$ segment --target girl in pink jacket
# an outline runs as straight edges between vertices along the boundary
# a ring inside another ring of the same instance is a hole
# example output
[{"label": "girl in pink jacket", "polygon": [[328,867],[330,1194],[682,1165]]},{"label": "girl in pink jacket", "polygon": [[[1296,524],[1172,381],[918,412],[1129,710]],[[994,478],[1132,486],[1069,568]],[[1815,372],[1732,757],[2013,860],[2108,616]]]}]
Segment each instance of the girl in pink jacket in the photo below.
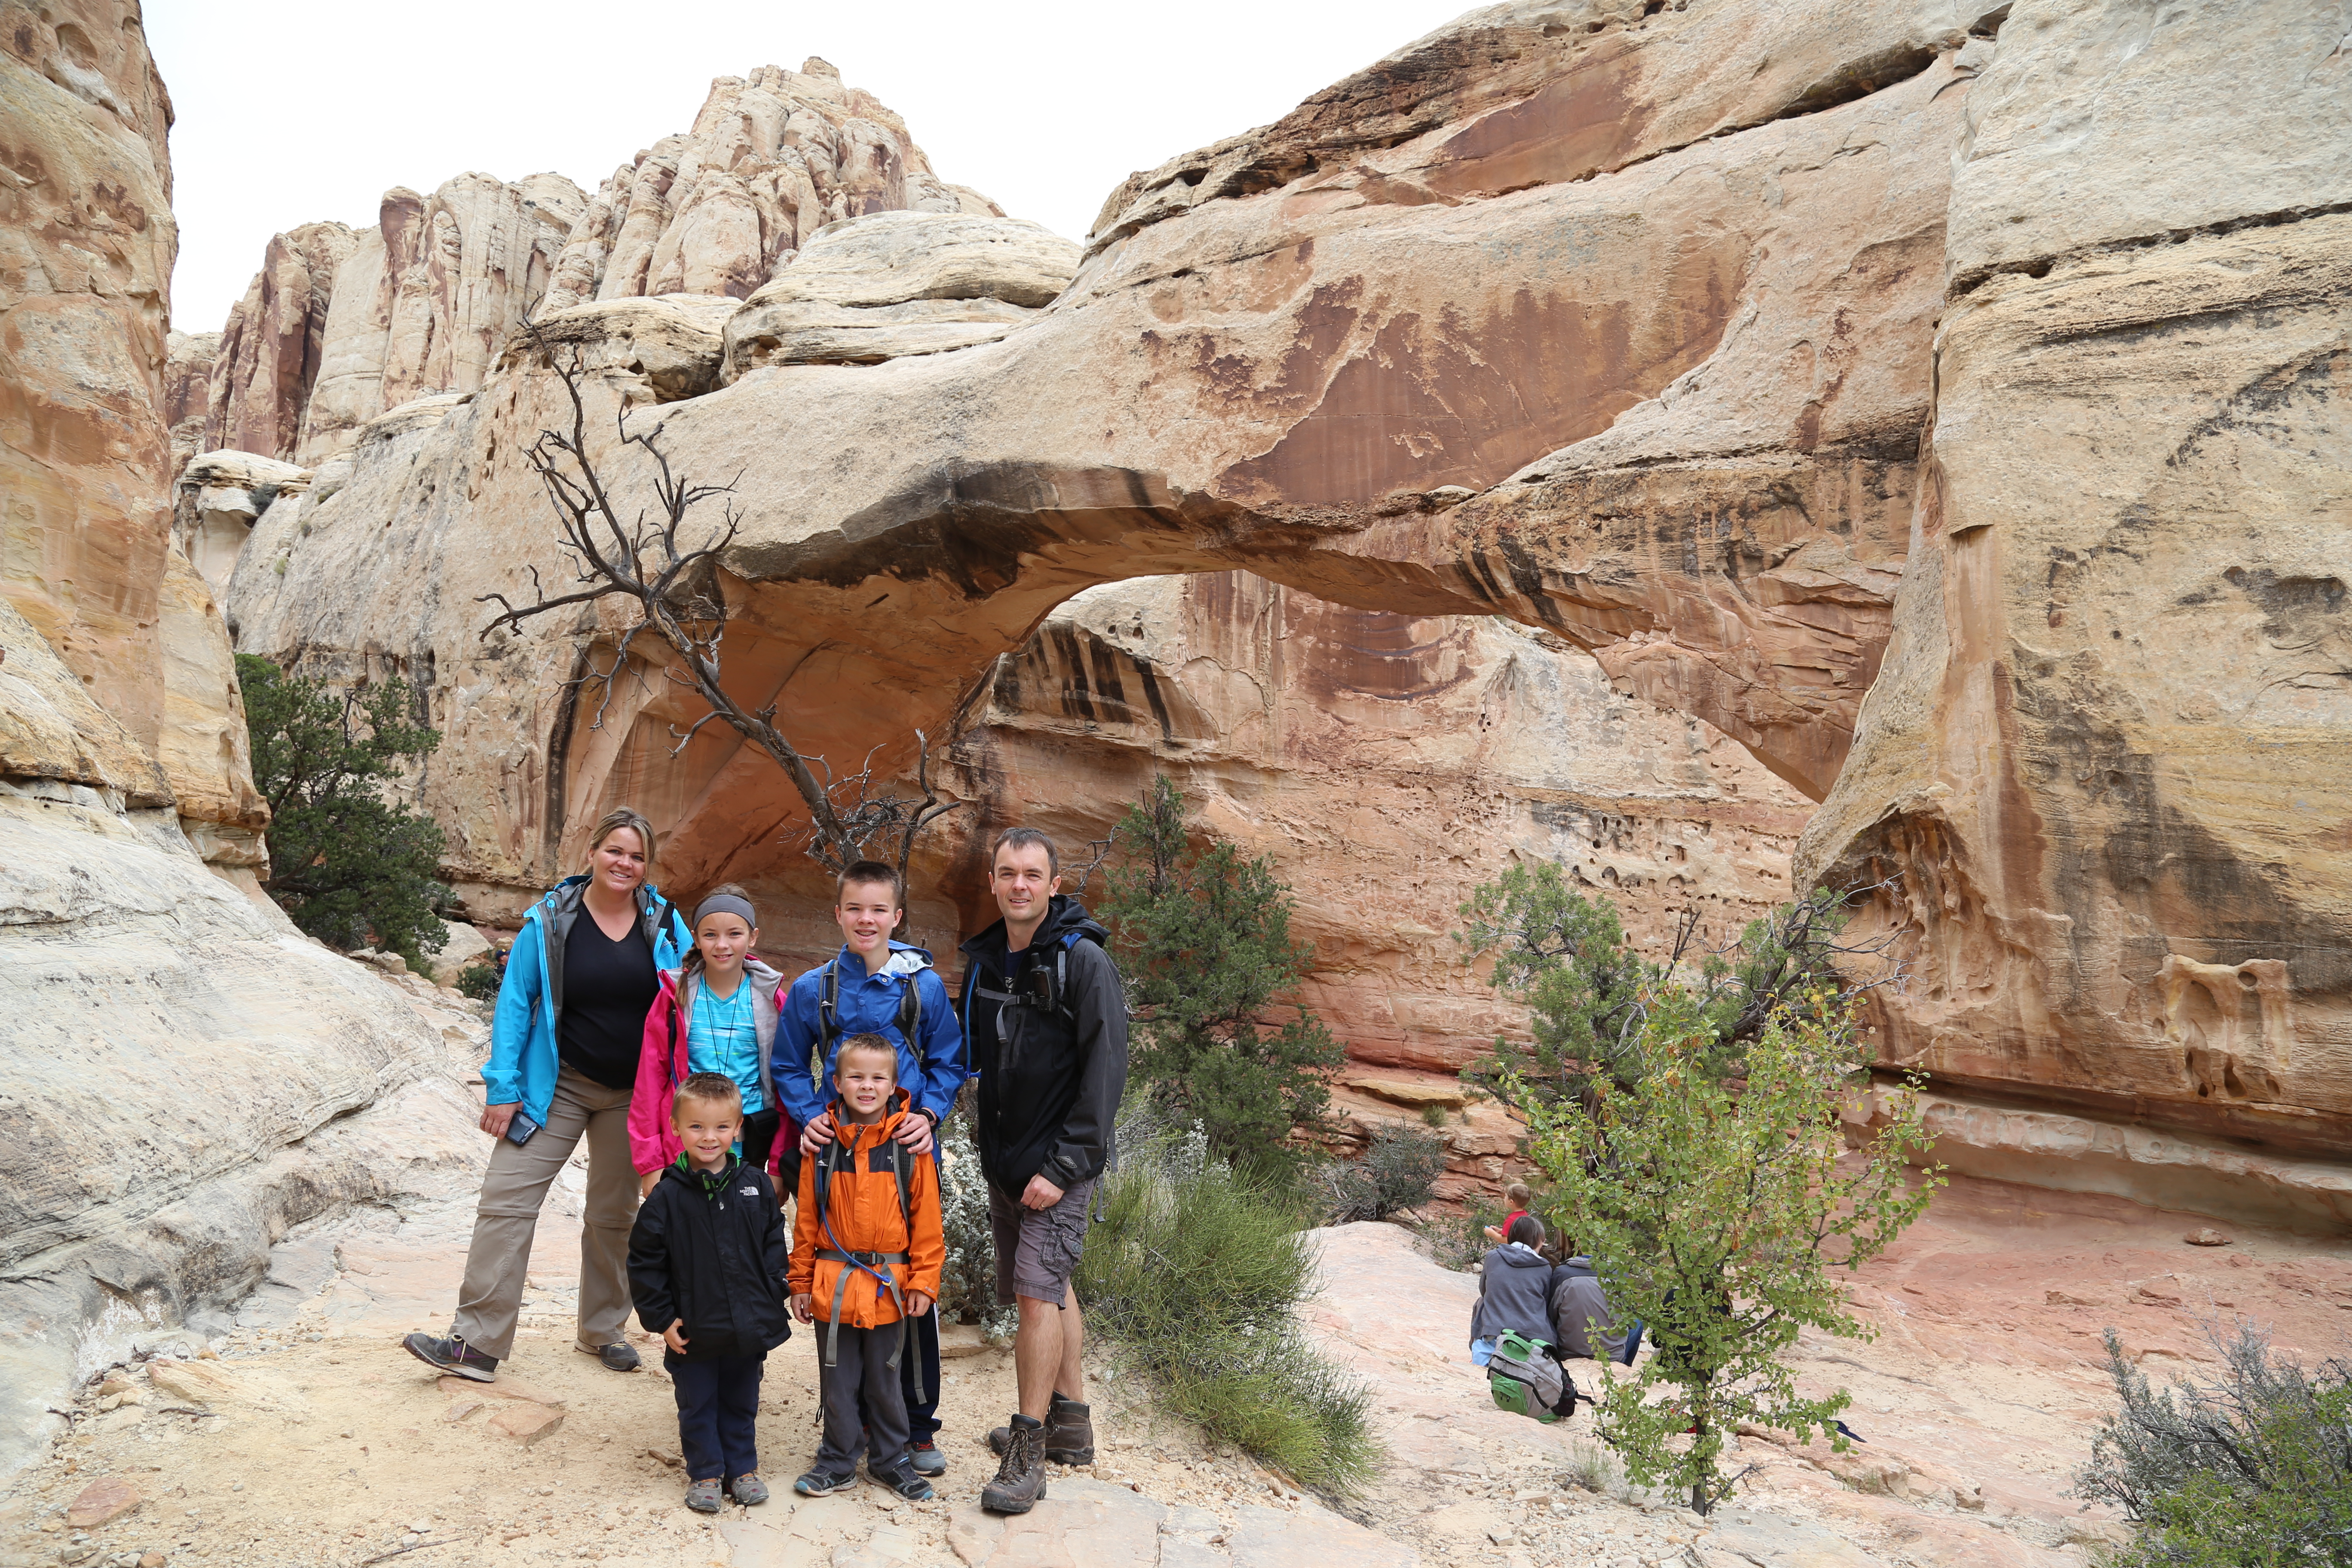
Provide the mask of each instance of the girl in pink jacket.
[{"label": "girl in pink jacket", "polygon": [[693,1072],[715,1072],[733,1079],[742,1093],[744,1116],[740,1152],[744,1162],[772,1172],[775,1151],[798,1138],[773,1088],[771,1064],[783,975],[751,954],[758,934],[754,908],[741,888],[729,883],[708,894],[695,909],[691,929],[696,943],[677,970],[663,971],[657,997],[648,1014],[627,1123],[634,1163],[646,1193],[683,1152],[669,1116],[677,1086]]}]

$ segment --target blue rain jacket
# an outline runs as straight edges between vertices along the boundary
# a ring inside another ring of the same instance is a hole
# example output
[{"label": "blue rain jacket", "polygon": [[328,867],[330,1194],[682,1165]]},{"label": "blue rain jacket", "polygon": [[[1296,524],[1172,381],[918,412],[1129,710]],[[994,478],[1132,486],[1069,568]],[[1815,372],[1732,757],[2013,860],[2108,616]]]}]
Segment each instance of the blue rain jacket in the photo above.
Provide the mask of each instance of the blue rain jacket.
[{"label": "blue rain jacket", "polygon": [[[562,954],[572,922],[579,913],[588,877],[584,873],[564,879],[528,911],[509,953],[493,1016],[490,1057],[483,1070],[487,1105],[518,1104],[535,1121],[544,1127],[559,1070],[558,1026],[562,1003]],[[640,920],[657,972],[677,968],[692,941],[683,918],[650,883],[636,893]]]},{"label": "blue rain jacket", "polygon": [[[804,1126],[824,1111],[834,1097],[834,1060],[841,1039],[866,1032],[883,1036],[898,1047],[899,1086],[908,1091],[913,1108],[943,1121],[966,1078],[963,1037],[947,990],[926,950],[892,941],[889,958],[878,973],[870,973],[845,944],[834,959],[802,974],[793,984],[780,1015],[772,1076],[784,1109],[796,1126]],[[839,974],[835,1008],[836,1031],[819,1065],[814,1059],[823,1034],[820,1005],[826,969],[837,966]],[[917,985],[919,1006],[916,1041],[905,1040],[898,1026],[903,987]]]}]

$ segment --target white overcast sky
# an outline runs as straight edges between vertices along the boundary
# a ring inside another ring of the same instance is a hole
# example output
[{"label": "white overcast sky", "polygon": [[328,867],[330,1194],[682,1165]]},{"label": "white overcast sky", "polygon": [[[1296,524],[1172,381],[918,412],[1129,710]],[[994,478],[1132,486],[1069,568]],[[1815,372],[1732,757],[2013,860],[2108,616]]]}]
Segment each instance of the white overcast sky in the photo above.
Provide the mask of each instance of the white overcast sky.
[{"label": "white overcast sky", "polygon": [[512,4],[506,0],[407,0],[394,7],[293,0],[147,0],[145,28],[177,111],[171,145],[181,247],[172,290],[174,327],[215,331],[248,284],[270,234],[319,218],[373,225],[381,191],[398,184],[425,191],[467,169],[508,178],[553,169],[590,191],[621,162],[662,136],[688,130],[712,78],[821,55],[904,117],[942,178],[979,187],[1011,213],[1081,238],[1108,191],[1130,172],[1280,116],[1308,94],[1460,15],[1466,0],[1182,0],[1150,5],[1034,0],[1020,6],[930,3],[822,6],[698,0]]}]

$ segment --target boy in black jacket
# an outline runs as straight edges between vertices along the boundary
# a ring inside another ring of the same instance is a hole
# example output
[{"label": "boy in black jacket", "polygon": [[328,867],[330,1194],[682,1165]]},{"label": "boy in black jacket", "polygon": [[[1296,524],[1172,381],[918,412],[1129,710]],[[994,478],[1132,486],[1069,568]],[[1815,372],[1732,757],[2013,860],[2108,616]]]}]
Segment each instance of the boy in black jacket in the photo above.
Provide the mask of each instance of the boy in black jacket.
[{"label": "boy in black jacket", "polygon": [[742,1120],[740,1091],[730,1078],[698,1072],[686,1079],[674,1099],[673,1124],[685,1148],[642,1205],[629,1241],[628,1271],[636,1311],[646,1329],[661,1332],[679,1415],[681,1448],[689,1481],[686,1505],[702,1514],[720,1511],[722,1489],[745,1505],[763,1503],[770,1494],[757,1473],[755,1421],[765,1354],[791,1335],[784,1286],[790,1243],[774,1188],[765,1173],[730,1154]]}]

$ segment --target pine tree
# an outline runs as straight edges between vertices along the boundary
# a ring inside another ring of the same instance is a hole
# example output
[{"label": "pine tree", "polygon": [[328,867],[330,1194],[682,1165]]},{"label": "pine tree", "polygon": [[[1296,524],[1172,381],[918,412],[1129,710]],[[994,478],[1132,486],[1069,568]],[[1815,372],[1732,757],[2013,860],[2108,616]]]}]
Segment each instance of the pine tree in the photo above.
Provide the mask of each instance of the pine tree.
[{"label": "pine tree", "polygon": [[1123,817],[1118,839],[1134,858],[1108,873],[1108,894],[1099,910],[1110,928],[1136,1013],[1130,1059],[1133,1074],[1183,1121],[1197,1121],[1218,1153],[1246,1167],[1286,1167],[1294,1163],[1286,1141],[1294,1130],[1319,1126],[1328,1105],[1329,1079],[1346,1053],[1311,1011],[1290,998],[1309,966],[1312,950],[1290,937],[1294,899],[1268,857],[1246,859],[1229,843],[1211,837],[1196,847],[1185,829],[1182,795],[1163,775]]},{"label": "pine tree", "polygon": [[383,797],[383,783],[438,747],[438,731],[409,721],[412,689],[397,678],[339,698],[311,679],[287,676],[265,659],[240,654],[236,663],[249,731],[253,775],[273,815],[265,835],[272,870],[263,888],[301,931],[347,951],[373,943],[423,969],[425,952],[441,948],[447,934],[436,913],[449,892],[435,877],[445,839],[431,817]]}]

